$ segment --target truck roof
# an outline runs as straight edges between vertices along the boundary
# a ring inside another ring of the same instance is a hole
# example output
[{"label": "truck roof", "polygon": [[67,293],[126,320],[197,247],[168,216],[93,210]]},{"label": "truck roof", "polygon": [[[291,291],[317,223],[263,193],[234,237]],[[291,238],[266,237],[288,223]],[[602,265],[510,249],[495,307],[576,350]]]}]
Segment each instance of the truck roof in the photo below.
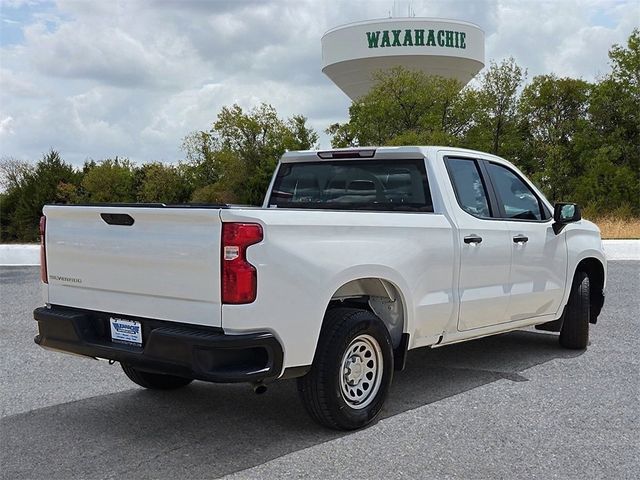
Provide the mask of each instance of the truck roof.
[{"label": "truck roof", "polygon": [[321,150],[302,150],[285,152],[281,158],[281,163],[290,163],[307,162],[336,159],[354,158],[393,159],[403,159],[420,157],[424,157],[434,153],[440,150],[444,150],[468,154],[480,155],[484,157],[489,156],[494,156],[483,152],[461,148],[445,146],[387,146],[381,147],[369,146],[359,147],[341,148]]}]

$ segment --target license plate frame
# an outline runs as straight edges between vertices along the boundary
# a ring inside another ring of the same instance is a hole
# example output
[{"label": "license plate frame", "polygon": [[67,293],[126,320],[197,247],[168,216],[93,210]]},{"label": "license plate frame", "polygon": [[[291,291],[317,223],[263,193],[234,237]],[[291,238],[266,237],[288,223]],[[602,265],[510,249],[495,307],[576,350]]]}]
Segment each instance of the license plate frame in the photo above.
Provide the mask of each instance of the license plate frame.
[{"label": "license plate frame", "polygon": [[140,347],[142,346],[142,324],[141,322],[120,317],[110,316],[109,319],[111,335],[111,342],[116,343],[130,345]]}]

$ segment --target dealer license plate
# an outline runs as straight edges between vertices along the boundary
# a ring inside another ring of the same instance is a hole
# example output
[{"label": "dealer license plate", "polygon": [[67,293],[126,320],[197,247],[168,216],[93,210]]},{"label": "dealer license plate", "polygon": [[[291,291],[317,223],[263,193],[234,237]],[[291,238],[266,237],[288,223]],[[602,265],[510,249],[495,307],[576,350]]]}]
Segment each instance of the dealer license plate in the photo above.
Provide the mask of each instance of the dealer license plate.
[{"label": "dealer license plate", "polygon": [[140,322],[114,317],[110,317],[111,336],[112,342],[141,346],[142,344],[142,328]]}]

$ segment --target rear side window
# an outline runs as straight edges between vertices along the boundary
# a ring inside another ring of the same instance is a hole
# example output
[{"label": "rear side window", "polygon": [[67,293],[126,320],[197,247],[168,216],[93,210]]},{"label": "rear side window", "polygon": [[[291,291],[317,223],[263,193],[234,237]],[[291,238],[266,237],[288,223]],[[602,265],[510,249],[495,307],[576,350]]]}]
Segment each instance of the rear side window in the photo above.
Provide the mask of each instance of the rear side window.
[{"label": "rear side window", "polygon": [[428,186],[424,160],[368,160],[341,160],[286,164],[281,164],[277,174],[269,201],[269,207],[388,211],[413,211],[434,212]]},{"label": "rear side window", "polygon": [[499,203],[503,211],[501,216],[505,218],[528,220],[543,220],[547,218],[546,212],[538,198],[528,185],[517,175],[509,169],[497,164],[490,163],[486,166],[497,194]]},{"label": "rear side window", "polygon": [[486,188],[482,180],[476,161],[471,159],[464,159],[448,158],[446,164],[456,195],[459,204],[463,210],[472,215],[480,217],[490,217],[491,213],[488,200]]}]

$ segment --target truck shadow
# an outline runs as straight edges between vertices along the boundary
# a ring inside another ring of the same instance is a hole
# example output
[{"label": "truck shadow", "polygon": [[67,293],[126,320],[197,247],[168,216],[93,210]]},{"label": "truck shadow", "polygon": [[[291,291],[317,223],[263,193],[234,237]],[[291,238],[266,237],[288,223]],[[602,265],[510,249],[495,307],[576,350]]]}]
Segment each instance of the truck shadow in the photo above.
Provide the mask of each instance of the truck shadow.
[{"label": "truck shadow", "polygon": [[[284,455],[349,434],[331,431],[318,426],[309,419],[297,397],[295,379],[270,385],[267,394],[255,396],[248,385],[218,385],[195,382],[183,390],[171,392],[155,392],[138,389],[63,404],[5,418],[1,422],[3,451],[0,455],[3,473],[13,479],[41,477],[45,471],[47,478],[156,478],[172,476],[179,478],[211,478],[255,466]],[[560,349],[555,335],[526,331],[518,331],[447,347],[410,352],[405,371],[396,373],[389,398],[381,418],[387,418],[412,409],[439,401],[496,381],[527,382],[527,369],[556,359],[573,357],[582,353]]]}]

